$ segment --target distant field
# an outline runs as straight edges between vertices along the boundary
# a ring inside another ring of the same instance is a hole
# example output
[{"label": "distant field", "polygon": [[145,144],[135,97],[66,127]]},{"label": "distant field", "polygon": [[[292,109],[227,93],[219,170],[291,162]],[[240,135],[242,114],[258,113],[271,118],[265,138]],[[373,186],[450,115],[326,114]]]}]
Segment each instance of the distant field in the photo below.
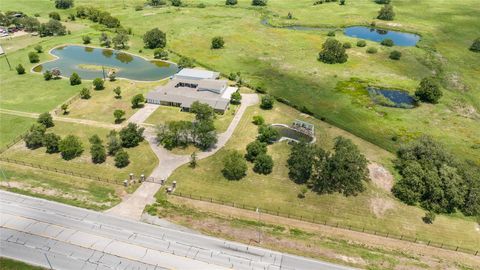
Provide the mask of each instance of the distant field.
[{"label": "distant field", "polygon": [[30,128],[31,124],[35,122],[35,119],[29,118],[0,113],[0,148],[1,148],[10,143],[19,136],[26,132]]}]

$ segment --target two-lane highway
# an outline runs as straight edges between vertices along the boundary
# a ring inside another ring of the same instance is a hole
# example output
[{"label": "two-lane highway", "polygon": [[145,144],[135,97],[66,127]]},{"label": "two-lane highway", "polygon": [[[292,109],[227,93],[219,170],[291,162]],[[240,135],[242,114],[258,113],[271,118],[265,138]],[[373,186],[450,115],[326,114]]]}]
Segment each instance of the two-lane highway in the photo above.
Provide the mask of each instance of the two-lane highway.
[{"label": "two-lane highway", "polygon": [[345,270],[350,268],[237,243],[197,234],[174,230],[116,217],[110,215],[16,194],[0,191],[0,255],[53,269],[197,269],[285,269]]}]

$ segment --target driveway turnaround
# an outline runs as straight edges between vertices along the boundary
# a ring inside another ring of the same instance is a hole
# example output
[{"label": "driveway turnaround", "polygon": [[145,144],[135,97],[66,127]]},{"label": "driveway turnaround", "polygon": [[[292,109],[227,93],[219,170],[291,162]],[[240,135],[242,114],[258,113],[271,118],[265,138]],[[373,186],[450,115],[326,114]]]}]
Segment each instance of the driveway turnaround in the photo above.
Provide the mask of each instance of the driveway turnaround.
[{"label": "driveway turnaround", "polygon": [[166,228],[83,209],[31,197],[0,191],[0,255],[50,269],[87,269],[193,269],[197,270],[208,269],[249,269],[290,270],[297,269],[336,270],[345,270],[350,268],[246,245],[206,236]]}]

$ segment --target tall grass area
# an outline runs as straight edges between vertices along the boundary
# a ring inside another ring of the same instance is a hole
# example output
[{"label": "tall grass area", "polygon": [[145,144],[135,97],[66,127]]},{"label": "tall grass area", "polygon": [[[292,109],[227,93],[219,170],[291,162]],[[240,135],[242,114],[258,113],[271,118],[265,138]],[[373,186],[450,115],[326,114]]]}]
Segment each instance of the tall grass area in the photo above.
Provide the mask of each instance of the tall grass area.
[{"label": "tall grass area", "polygon": [[31,125],[35,120],[31,118],[17,116],[6,114],[0,113],[0,148],[2,148],[27,131]]}]

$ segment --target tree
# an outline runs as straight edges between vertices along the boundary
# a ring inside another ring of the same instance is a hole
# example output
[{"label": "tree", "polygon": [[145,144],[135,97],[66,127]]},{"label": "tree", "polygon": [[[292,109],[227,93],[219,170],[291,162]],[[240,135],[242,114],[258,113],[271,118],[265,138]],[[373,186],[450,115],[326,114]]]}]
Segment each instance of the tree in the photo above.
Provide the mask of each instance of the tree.
[{"label": "tree", "polygon": [[39,61],[39,55],[35,52],[29,52],[28,56],[30,63],[38,63]]},{"label": "tree", "polygon": [[344,63],[348,60],[348,56],[345,49],[342,44],[342,43],[337,40],[332,38],[328,38],[324,44],[322,46],[322,50],[319,54],[318,60],[325,63],[330,64],[340,63]]},{"label": "tree", "polygon": [[52,154],[53,153],[58,153],[59,151],[59,143],[61,139],[61,137],[53,133],[48,133],[44,135],[43,145],[46,147],[46,153]]},{"label": "tree", "polygon": [[260,115],[257,115],[253,116],[253,121],[252,121],[255,125],[259,126],[264,124],[265,122],[264,118]]},{"label": "tree", "polygon": [[255,160],[259,155],[266,154],[267,152],[267,144],[259,141],[257,140],[254,141],[248,144],[246,148],[247,152],[245,155],[246,160],[250,161],[251,162],[255,161]]},{"label": "tree", "polygon": [[211,120],[200,120],[194,123],[193,124],[193,133],[194,141],[195,145],[201,149],[202,150],[206,150],[212,147],[217,141],[217,136],[213,123],[213,119],[209,119]]},{"label": "tree", "polygon": [[242,97],[240,93],[238,92],[240,91],[235,91],[231,96],[230,103],[235,104],[240,104],[241,102]]},{"label": "tree", "polygon": [[38,31],[39,27],[40,27],[40,23],[38,19],[30,17],[24,17],[17,21],[24,26],[24,30],[27,32],[33,32]]},{"label": "tree", "polygon": [[105,32],[102,32],[100,37],[99,39],[101,46],[105,46],[105,47],[109,48],[111,44],[111,42],[108,36]]},{"label": "tree", "polygon": [[226,1],[225,5],[229,5],[232,6],[237,5],[237,0],[226,0]]},{"label": "tree", "polygon": [[70,83],[72,86],[81,84],[81,79],[79,75],[76,73],[74,71],[70,77]]},{"label": "tree", "polygon": [[138,108],[142,106],[145,101],[145,99],[143,95],[144,94],[138,94],[133,97],[132,98],[131,102],[132,104],[132,108]]},{"label": "tree", "polygon": [[381,20],[385,20],[389,21],[393,20],[395,16],[395,12],[393,10],[393,6],[389,4],[386,4],[381,8],[377,17],[377,18]]},{"label": "tree", "polygon": [[264,95],[263,97],[262,95],[260,107],[265,110],[267,110],[272,109],[275,101],[273,97],[269,95]]},{"label": "tree", "polygon": [[415,93],[415,96],[419,98],[420,101],[436,104],[442,96],[443,94],[438,83],[431,77],[427,77],[423,79],[422,79]]},{"label": "tree", "polygon": [[391,47],[395,45],[393,40],[391,39],[385,39],[381,41],[381,45],[388,46],[386,47]]},{"label": "tree", "polygon": [[50,36],[59,35],[65,35],[67,32],[66,27],[63,25],[57,20],[52,19],[48,21],[50,22],[40,24],[38,32],[39,32],[40,37]]},{"label": "tree", "polygon": [[16,70],[19,75],[25,74],[25,68],[22,66],[24,65],[18,64],[19,65],[15,67]]},{"label": "tree", "polygon": [[347,1],[343,0],[340,0],[340,5],[345,5],[345,2]]},{"label": "tree", "polygon": [[260,174],[264,174],[266,175],[271,173],[273,168],[274,163],[272,157],[266,154],[261,154],[255,159],[254,164],[253,171]]},{"label": "tree", "polygon": [[84,87],[80,92],[80,95],[81,99],[90,99],[91,97],[90,91],[89,89]]},{"label": "tree", "polygon": [[90,44],[91,42],[91,37],[87,35],[86,36],[82,36],[83,44]]},{"label": "tree", "polygon": [[182,5],[182,4],[181,0],[171,0],[172,6],[179,7]]},{"label": "tree", "polygon": [[80,140],[77,136],[73,135],[68,135],[68,136],[61,140],[60,139],[59,145],[59,149],[61,153],[62,158],[66,160],[70,160],[81,155],[83,152],[83,146]]},{"label": "tree", "polygon": [[475,39],[469,49],[474,52],[480,52],[480,37],[476,39]]},{"label": "tree", "polygon": [[204,121],[213,120],[215,117],[215,112],[213,108],[207,104],[205,103],[201,103],[198,101],[196,101],[191,104],[190,108],[190,112],[194,114],[197,121]]},{"label": "tree", "polygon": [[382,4],[385,5],[386,4],[390,4],[391,0],[376,0],[374,1],[378,4]]},{"label": "tree", "polygon": [[61,71],[57,68],[53,68],[51,71],[53,78],[54,79],[60,79],[61,77],[60,78],[61,74]]},{"label": "tree", "polygon": [[288,174],[290,179],[299,184],[303,184],[307,182],[310,178],[312,173],[312,168],[314,159],[314,155],[316,150],[313,146],[304,142],[301,142],[293,144],[289,157],[287,161],[287,166],[289,170]]},{"label": "tree", "polygon": [[125,111],[123,110],[118,109],[116,110],[115,110],[113,114],[115,119],[115,123],[117,124],[122,122],[123,120],[124,115],[125,117]]},{"label": "tree", "polygon": [[50,113],[46,112],[41,114],[40,114],[37,120],[37,123],[44,125],[47,128],[53,127],[54,125],[53,119]]},{"label": "tree", "polygon": [[61,110],[62,110],[64,115],[68,114],[68,104],[62,104],[61,106]]},{"label": "tree", "polygon": [[104,83],[103,79],[99,78],[95,78],[93,81],[94,89],[97,90],[103,90],[104,88]]},{"label": "tree", "polygon": [[113,43],[115,48],[118,49],[123,49],[126,47],[126,43],[128,43],[129,39],[128,35],[120,32],[121,33],[117,33],[117,34],[112,40]]},{"label": "tree", "polygon": [[121,97],[121,88],[119,87],[117,87],[113,89],[114,94],[115,92],[115,97],[116,99],[120,99]]},{"label": "tree", "polygon": [[124,147],[129,148],[137,146],[144,139],[143,136],[144,128],[140,128],[137,124],[133,123],[129,123],[126,127],[122,128],[119,133],[121,144]]},{"label": "tree", "polygon": [[257,140],[264,143],[271,144],[278,140],[280,137],[278,130],[271,126],[263,125],[261,126],[259,126],[259,135],[257,136]]},{"label": "tree", "polygon": [[129,165],[130,161],[129,160],[129,156],[127,152],[125,150],[121,149],[115,154],[114,162],[115,160],[115,166],[118,168],[123,168]]},{"label": "tree", "polygon": [[217,37],[212,38],[211,45],[211,49],[218,49],[223,48],[225,43],[223,37],[219,36],[215,36]]},{"label": "tree", "polygon": [[60,14],[57,12],[50,12],[49,14],[49,18],[54,19],[52,20],[60,21],[61,19]]},{"label": "tree", "polygon": [[366,45],[366,41],[364,40],[359,40],[358,42],[357,40],[356,46],[359,47],[365,47]]},{"label": "tree", "polygon": [[89,142],[91,143],[90,151],[91,157],[93,163],[98,164],[105,162],[107,156],[105,148],[103,145],[103,141],[99,138],[100,137],[96,134],[89,138]]},{"label": "tree", "polygon": [[461,175],[464,181],[464,187],[465,191],[464,202],[460,208],[462,212],[466,215],[471,216],[480,216],[480,181],[477,180],[480,179],[480,167],[472,162],[468,162],[462,165],[458,169],[458,171]]},{"label": "tree", "polygon": [[149,3],[152,6],[156,6],[165,5],[166,3],[166,1],[164,0],[150,0]]},{"label": "tree", "polygon": [[143,39],[145,46],[146,47],[150,49],[160,48],[164,48],[166,45],[167,40],[166,38],[166,34],[157,28],[155,28],[148,31],[144,34]]},{"label": "tree", "polygon": [[72,0],[55,0],[55,7],[58,9],[66,9],[70,8],[74,6],[74,1]]},{"label": "tree", "polygon": [[33,48],[35,49],[37,53],[42,53],[43,51],[43,47],[41,45],[37,45]]},{"label": "tree", "polygon": [[265,6],[267,5],[267,1],[269,0],[252,0],[252,6]]},{"label": "tree", "polygon": [[44,125],[38,124],[33,124],[30,128],[29,132],[28,132],[24,138],[25,143],[27,148],[31,149],[35,149],[41,147],[43,144],[44,140],[44,136],[46,129]]},{"label": "tree", "polygon": [[195,151],[191,154],[190,159],[190,167],[195,168],[196,168],[197,164],[197,155]]},{"label": "tree", "polygon": [[186,57],[182,56],[179,61],[178,63],[178,67],[181,69],[186,68],[191,68],[195,66],[194,64],[194,60],[188,57]]},{"label": "tree", "polygon": [[[109,79],[109,81],[113,82],[114,81],[116,80],[116,72],[114,70],[110,70],[107,75]],[[118,86],[117,88],[119,88]]]},{"label": "tree", "polygon": [[400,60],[400,59],[402,55],[402,53],[396,50],[395,50],[391,52],[389,56],[390,59],[395,60]]},{"label": "tree", "polygon": [[226,155],[223,161],[224,166],[222,170],[222,175],[223,173],[224,177],[230,180],[239,180],[245,176],[246,174],[247,168],[247,164],[241,153],[235,150],[232,150]]},{"label": "tree", "polygon": [[46,70],[43,75],[45,80],[47,81],[51,80],[53,76],[51,71],[50,70]]},{"label": "tree", "polygon": [[167,60],[168,58],[168,52],[165,50],[161,48],[157,48],[156,50],[155,48],[154,54],[154,58],[156,59]]},{"label": "tree", "polygon": [[111,130],[109,134],[107,136],[107,146],[108,154],[112,156],[113,156],[122,148],[120,138],[119,140],[118,135],[116,131],[115,130]]}]

